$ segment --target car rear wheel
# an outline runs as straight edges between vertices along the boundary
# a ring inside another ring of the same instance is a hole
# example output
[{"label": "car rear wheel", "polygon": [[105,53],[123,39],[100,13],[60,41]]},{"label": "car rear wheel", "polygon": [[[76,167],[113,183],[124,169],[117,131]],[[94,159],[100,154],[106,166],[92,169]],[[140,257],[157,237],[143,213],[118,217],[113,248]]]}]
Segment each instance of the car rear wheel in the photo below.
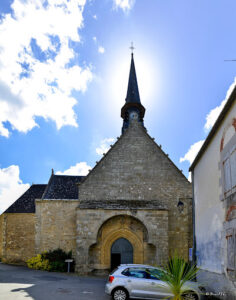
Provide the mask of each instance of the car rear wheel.
[{"label": "car rear wheel", "polygon": [[122,288],[117,288],[112,294],[112,299],[115,300],[128,300],[129,298],[129,296],[126,290]]},{"label": "car rear wheel", "polygon": [[190,292],[188,293],[184,295],[183,294],[183,299],[186,300],[199,300],[199,298],[197,294],[193,292]]}]

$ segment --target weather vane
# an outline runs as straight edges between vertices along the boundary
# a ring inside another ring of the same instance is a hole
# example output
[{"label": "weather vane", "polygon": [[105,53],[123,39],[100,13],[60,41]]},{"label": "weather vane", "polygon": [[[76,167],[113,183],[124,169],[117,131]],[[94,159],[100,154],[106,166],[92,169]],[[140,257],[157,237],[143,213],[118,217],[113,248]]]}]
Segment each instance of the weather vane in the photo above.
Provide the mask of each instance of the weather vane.
[{"label": "weather vane", "polygon": [[131,54],[133,54],[133,50],[136,48],[133,46],[133,42],[131,42],[131,47],[129,47],[131,50]]}]

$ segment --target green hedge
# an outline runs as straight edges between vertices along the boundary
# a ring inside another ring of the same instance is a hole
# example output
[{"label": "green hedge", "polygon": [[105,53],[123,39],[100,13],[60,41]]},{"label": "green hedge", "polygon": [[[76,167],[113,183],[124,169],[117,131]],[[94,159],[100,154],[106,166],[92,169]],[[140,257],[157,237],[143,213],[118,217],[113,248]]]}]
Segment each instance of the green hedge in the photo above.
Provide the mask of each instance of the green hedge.
[{"label": "green hedge", "polygon": [[[33,269],[50,271],[65,272],[67,271],[67,263],[65,263],[66,258],[67,259],[72,259],[72,251],[66,252],[59,248],[58,249],[46,252],[46,251],[40,254],[39,254],[35,257],[33,257],[26,262],[28,267]],[[74,262],[70,264],[70,271],[74,273],[74,266],[75,266]]]}]

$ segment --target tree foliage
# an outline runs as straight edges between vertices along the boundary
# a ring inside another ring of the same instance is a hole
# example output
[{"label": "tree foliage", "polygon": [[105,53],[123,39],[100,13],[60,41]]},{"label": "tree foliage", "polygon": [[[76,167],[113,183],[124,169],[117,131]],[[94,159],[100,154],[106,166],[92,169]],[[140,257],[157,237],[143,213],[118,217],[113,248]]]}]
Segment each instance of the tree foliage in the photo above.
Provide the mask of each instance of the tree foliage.
[{"label": "tree foliage", "polygon": [[[28,267],[33,269],[49,271],[66,272],[67,270],[67,263],[65,263],[66,258],[67,259],[72,259],[72,251],[66,252],[59,248],[55,250],[51,250],[47,252],[46,251],[40,254],[39,254],[35,257],[33,257],[26,262]],[[72,262],[70,270],[74,272],[74,262]]]}]

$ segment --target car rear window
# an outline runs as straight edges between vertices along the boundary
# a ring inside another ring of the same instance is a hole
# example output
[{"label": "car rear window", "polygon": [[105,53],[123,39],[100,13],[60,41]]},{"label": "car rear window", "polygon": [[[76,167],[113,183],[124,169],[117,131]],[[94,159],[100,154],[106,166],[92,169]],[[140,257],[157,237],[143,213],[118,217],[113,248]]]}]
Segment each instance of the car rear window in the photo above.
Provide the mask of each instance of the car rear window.
[{"label": "car rear window", "polygon": [[118,269],[119,268],[116,268],[113,270],[112,271],[110,274],[111,275],[115,273]]},{"label": "car rear window", "polygon": [[127,269],[126,269],[120,273],[123,275],[126,276],[130,276],[129,269],[128,267]]}]

